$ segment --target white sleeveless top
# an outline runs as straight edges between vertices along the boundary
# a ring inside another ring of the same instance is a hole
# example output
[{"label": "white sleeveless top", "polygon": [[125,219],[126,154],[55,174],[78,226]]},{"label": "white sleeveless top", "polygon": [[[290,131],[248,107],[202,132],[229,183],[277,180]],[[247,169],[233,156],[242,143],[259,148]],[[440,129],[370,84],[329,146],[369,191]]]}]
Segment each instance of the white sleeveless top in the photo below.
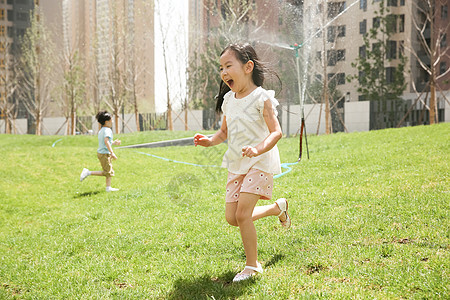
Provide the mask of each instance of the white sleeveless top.
[{"label": "white sleeveless top", "polygon": [[255,157],[242,157],[242,148],[245,146],[256,146],[264,140],[270,133],[263,116],[264,106],[264,101],[271,101],[272,107],[276,117],[278,113],[276,107],[280,103],[274,98],[275,92],[271,90],[266,90],[262,87],[258,87],[244,98],[236,99],[234,92],[230,91],[224,97],[224,101],[222,105],[222,110],[227,122],[228,132],[228,149],[223,158],[222,167],[228,168],[228,171],[237,174],[247,174],[251,168],[255,168],[271,174],[277,174],[281,173],[280,159],[278,149],[276,145],[267,152]]}]

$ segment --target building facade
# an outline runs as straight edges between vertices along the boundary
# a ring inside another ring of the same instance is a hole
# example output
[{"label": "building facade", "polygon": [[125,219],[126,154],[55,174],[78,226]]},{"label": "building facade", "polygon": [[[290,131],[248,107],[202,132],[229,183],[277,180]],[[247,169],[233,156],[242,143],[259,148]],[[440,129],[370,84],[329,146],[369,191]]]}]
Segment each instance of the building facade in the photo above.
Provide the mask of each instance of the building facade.
[{"label": "building facade", "polygon": [[[69,54],[77,48],[84,60],[84,69],[88,83],[93,83],[87,86],[88,97],[92,98],[92,102],[97,106],[111,97],[112,89],[111,85],[114,69],[118,69],[124,78],[133,89],[141,112],[155,112],[154,81],[154,22],[152,1],[138,0],[109,1],[105,0],[84,0],[76,1],[64,0],[63,5],[63,20],[62,27],[64,31],[63,50]],[[127,103],[129,111],[131,104]]]},{"label": "building facade", "polygon": [[[148,113],[155,111],[154,81],[154,16],[153,1],[136,0],[109,1],[105,0],[0,0],[0,117],[5,120],[6,110],[14,107],[14,118],[29,118],[29,114],[21,104],[21,98],[9,95],[7,83],[13,81],[8,76],[15,73],[13,67],[17,65],[14,60],[19,58],[20,46],[19,41],[30,25],[30,13],[38,10],[39,20],[44,22],[51,36],[54,46],[55,78],[51,81],[56,94],[59,87],[60,96],[52,96],[46,109],[44,117],[68,116],[57,97],[64,98],[62,81],[66,67],[67,59],[77,53],[85,76],[85,95],[86,103],[80,109],[80,114],[92,115],[95,110],[105,106],[104,102],[110,102],[111,96],[117,90],[110,85],[114,76],[113,72],[120,73],[121,97],[126,97],[124,102],[126,111],[134,111],[133,103],[138,102],[138,111]],[[5,105],[9,101],[11,105]]]},{"label": "building facade", "polygon": [[[324,0],[320,1],[304,0],[306,20],[304,28],[305,36],[309,37],[316,35],[311,40],[311,48],[315,77],[323,81],[325,73],[327,78],[335,80],[337,87],[346,97],[346,101],[360,101],[365,100],[357,90],[358,86],[357,79],[350,82],[345,79],[350,76],[358,76],[357,71],[352,65],[365,51],[363,36],[369,32],[374,26],[379,26],[379,0],[354,0],[346,1]],[[449,33],[448,7],[450,0],[436,1],[436,11],[434,15],[435,37],[431,39],[430,28],[424,28],[423,36],[419,34],[416,26],[422,27],[421,20],[425,16],[420,16],[417,9],[418,1],[392,0],[384,0],[392,21],[392,34],[389,41],[390,49],[387,54],[385,65],[387,78],[392,69],[399,65],[401,55],[407,56],[407,63],[404,75],[407,83],[405,94],[420,92],[424,90],[429,79],[429,75],[420,64],[417,57],[420,57],[425,64],[430,63],[429,55],[419,40],[424,38],[430,47],[432,40],[436,42],[437,36],[443,36],[440,46],[444,52],[447,48],[446,37]],[[438,71],[442,75],[448,68],[449,55],[445,55],[440,61]],[[448,84],[450,77],[450,73],[439,79],[440,88],[447,91],[450,87]]]},{"label": "building facade", "polygon": [[[15,63],[15,60],[20,50],[20,40],[25,34],[27,29],[30,25],[30,17],[29,13],[37,5],[39,5],[39,0],[0,0],[0,117],[4,119],[8,119],[12,117],[12,109],[15,109],[14,115],[19,117],[27,115],[23,106],[13,104],[14,93],[14,89],[11,85],[13,78],[12,68]],[[11,131],[9,122],[5,131]]]}]

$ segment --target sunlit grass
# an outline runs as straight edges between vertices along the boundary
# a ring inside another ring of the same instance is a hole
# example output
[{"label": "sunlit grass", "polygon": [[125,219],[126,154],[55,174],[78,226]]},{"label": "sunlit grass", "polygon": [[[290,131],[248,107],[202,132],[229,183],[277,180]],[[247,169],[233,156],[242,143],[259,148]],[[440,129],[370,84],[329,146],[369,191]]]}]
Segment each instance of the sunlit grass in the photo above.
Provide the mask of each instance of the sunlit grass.
[{"label": "sunlit grass", "polygon": [[[140,154],[144,152],[174,160],[206,165],[220,165],[226,144],[211,148],[179,147],[148,149],[117,149],[118,160],[114,162],[116,173],[112,185],[121,189],[115,193],[104,193],[104,178],[89,177],[80,184],[79,176],[83,167],[98,169],[96,136],[46,137],[0,135],[0,298],[39,299],[106,299],[232,299],[365,298],[447,298],[449,293],[450,123],[432,126],[396,129],[359,133],[308,137],[310,159],[303,158],[288,174],[277,179],[273,198],[284,197],[289,199],[293,225],[289,231],[283,230],[275,217],[258,221],[259,255],[266,272],[245,284],[230,284],[231,279],[244,265],[244,255],[238,230],[225,223],[223,194],[226,170],[173,163]],[[117,135],[125,145],[192,136],[193,132],[161,132]],[[279,145],[282,162],[297,161],[298,139],[281,139]]]}]

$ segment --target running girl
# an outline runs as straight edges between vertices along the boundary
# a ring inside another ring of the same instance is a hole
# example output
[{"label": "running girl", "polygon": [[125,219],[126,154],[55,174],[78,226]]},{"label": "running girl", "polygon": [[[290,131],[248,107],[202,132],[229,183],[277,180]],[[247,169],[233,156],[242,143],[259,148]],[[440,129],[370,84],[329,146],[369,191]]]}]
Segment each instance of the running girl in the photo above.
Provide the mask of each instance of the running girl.
[{"label": "running girl", "polygon": [[220,75],[222,79],[216,109],[223,112],[223,118],[221,127],[211,138],[198,133],[194,137],[194,144],[206,147],[218,145],[228,139],[228,149],[224,156],[222,166],[229,170],[226,188],[226,207],[225,216],[227,221],[230,225],[239,227],[246,256],[246,267],[234,277],[233,282],[245,280],[263,271],[261,264],[257,261],[257,236],[254,221],[267,216],[278,216],[282,226],[289,228],[291,223],[290,218],[287,212],[288,206],[287,200],[283,198],[270,205],[256,206],[259,199],[270,200],[272,195],[273,183],[273,175],[281,172],[279,152],[276,144],[283,135],[278,121],[276,108],[278,101],[274,98],[275,92],[262,88],[267,70],[260,62],[253,47],[248,44],[232,44],[224,49],[220,57]]}]

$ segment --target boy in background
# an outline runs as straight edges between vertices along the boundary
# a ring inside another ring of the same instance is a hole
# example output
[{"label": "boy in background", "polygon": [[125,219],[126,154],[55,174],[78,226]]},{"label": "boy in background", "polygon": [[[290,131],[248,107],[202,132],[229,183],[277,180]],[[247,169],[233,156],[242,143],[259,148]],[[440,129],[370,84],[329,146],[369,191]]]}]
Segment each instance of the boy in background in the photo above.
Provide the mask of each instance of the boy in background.
[{"label": "boy in background", "polygon": [[114,176],[114,172],[112,164],[112,159],[117,159],[117,158],[112,149],[112,145],[120,145],[122,141],[118,140],[113,141],[112,124],[112,116],[106,111],[101,111],[95,116],[101,126],[101,128],[98,134],[98,138],[99,146],[97,151],[97,155],[102,167],[103,171],[89,171],[88,169],[84,168],[82,172],[81,171],[80,181],[83,181],[86,177],[91,175],[98,176],[106,176],[106,192],[118,191],[120,189],[112,188],[111,185],[111,177]]}]

